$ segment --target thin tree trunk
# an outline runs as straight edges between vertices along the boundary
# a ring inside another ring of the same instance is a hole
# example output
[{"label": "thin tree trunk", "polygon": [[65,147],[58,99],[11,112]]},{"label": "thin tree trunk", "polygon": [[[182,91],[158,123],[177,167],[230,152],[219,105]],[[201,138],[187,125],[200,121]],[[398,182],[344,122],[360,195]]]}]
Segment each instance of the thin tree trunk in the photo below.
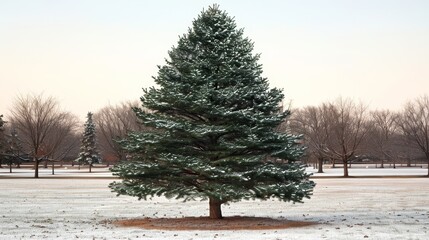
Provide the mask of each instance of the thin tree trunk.
[{"label": "thin tree trunk", "polygon": [[428,173],[428,178],[429,176],[429,152],[426,152],[427,163]]},{"label": "thin tree trunk", "polygon": [[343,159],[344,173],[344,177],[349,177],[348,169],[348,165],[346,160],[345,162]]},{"label": "thin tree trunk", "polygon": [[12,165],[13,163],[11,159],[9,167],[10,173],[12,173]]},{"label": "thin tree trunk", "polygon": [[52,159],[52,175],[54,175],[54,171],[55,167],[54,162]]},{"label": "thin tree trunk", "polygon": [[39,178],[39,161],[37,157],[35,157],[35,161],[34,165],[35,171],[35,178]]},{"label": "thin tree trunk", "polygon": [[212,219],[220,219],[222,218],[221,207],[222,202],[216,199],[212,198],[210,198],[209,201],[209,208],[210,206],[209,213],[210,215],[208,216]]},{"label": "thin tree trunk", "polygon": [[318,173],[323,173],[323,158],[319,158],[318,161]]},{"label": "thin tree trunk", "polygon": [[92,171],[92,170],[91,167],[92,169],[92,164],[89,164],[89,173],[93,172]]}]

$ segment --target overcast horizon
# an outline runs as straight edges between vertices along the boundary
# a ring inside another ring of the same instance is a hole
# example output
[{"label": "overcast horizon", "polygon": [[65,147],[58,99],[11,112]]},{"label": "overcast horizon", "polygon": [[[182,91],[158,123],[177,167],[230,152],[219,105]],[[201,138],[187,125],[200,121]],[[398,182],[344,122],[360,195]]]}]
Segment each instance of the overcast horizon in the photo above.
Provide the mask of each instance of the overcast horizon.
[{"label": "overcast horizon", "polygon": [[429,93],[429,1],[305,1],[276,1],[272,0],[252,2],[246,1],[203,1],[199,0],[177,1],[168,0],[162,1],[48,1],[0,1],[0,79],[2,92],[0,96],[0,113],[7,118],[14,99],[19,94],[40,93],[57,98],[62,108],[76,114],[82,121],[88,111],[95,112],[108,104],[115,105],[125,101],[136,101],[143,95],[142,89],[155,85],[151,77],[157,75],[157,65],[163,65],[172,46],[176,45],[180,35],[184,34],[201,11],[214,3],[218,3],[222,9],[235,18],[238,28],[244,28],[244,35],[254,42],[254,54],[261,53],[260,62],[271,87],[283,88],[286,97],[285,102],[291,101],[293,107],[316,105],[341,96],[363,101],[373,109],[386,109],[399,110],[407,101]]}]

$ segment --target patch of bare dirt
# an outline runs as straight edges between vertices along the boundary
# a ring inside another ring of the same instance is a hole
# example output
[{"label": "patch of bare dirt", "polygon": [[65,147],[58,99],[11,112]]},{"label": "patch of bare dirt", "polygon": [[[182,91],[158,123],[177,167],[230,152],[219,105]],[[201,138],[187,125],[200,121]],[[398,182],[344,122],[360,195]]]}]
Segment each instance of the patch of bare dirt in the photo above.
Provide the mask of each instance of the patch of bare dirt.
[{"label": "patch of bare dirt", "polygon": [[147,229],[168,230],[254,230],[279,229],[305,227],[318,224],[316,222],[300,221],[292,221],[284,219],[277,219],[257,217],[248,217],[234,216],[232,217],[225,217],[221,219],[212,219],[208,217],[196,217],[174,218],[151,218],[135,219],[117,220],[112,222],[114,225],[122,227],[135,227]]}]

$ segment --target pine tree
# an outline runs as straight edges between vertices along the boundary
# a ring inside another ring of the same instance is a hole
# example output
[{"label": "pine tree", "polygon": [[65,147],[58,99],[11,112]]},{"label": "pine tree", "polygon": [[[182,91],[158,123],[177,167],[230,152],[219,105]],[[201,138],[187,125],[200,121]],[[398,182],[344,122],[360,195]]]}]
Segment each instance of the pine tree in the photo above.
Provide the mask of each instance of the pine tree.
[{"label": "pine tree", "polygon": [[96,148],[96,132],[95,125],[92,118],[93,115],[90,111],[87,115],[87,120],[84,125],[84,131],[81,144],[81,151],[77,160],[76,161],[80,164],[78,165],[84,164],[88,164],[89,166],[89,172],[91,172],[92,166],[95,163],[100,163],[100,157]]},{"label": "pine tree", "polygon": [[[13,163],[11,162],[15,159],[15,163],[19,169],[20,167],[21,161],[20,154],[22,151],[22,140],[21,140],[15,127],[12,127],[10,131],[10,135],[8,135],[7,146],[7,148],[6,153],[11,155],[13,157],[10,159],[11,163],[10,161],[11,165]],[[12,172],[11,166],[10,168],[10,172]]]},{"label": "pine tree", "polygon": [[119,195],[129,195],[144,199],[153,195],[188,200],[209,200],[210,218],[222,218],[221,205],[228,202],[239,201],[243,199],[262,199],[277,198],[283,201],[302,202],[302,198],[309,198],[314,186],[303,166],[295,161],[301,157],[303,150],[296,136],[276,131],[275,128],[289,116],[290,111],[281,111],[280,104],[284,96],[281,89],[270,89],[266,78],[262,77],[262,66],[257,63],[259,55],[252,55],[253,43],[247,38],[243,37],[243,29],[237,30],[234,19],[214,5],[203,11],[193,23],[187,34],[180,37],[178,45],[169,52],[170,60],[166,60],[166,65],[159,67],[158,76],[154,78],[159,88],[144,89],[144,95],[141,99],[143,107],[151,111],[134,108],[138,117],[146,127],[151,127],[152,131],[131,133],[122,143],[133,159],[115,166],[111,169],[114,174],[122,178],[122,182],[114,182],[109,185]]}]

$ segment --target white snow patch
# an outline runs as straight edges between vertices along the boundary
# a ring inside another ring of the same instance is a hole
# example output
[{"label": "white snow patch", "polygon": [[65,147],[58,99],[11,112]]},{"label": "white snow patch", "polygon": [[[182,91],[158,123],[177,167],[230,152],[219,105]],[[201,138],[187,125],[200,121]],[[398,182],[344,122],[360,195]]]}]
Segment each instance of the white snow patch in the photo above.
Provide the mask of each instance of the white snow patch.
[{"label": "white snow patch", "polygon": [[[102,222],[106,220],[158,217],[207,216],[208,212],[208,202],[186,202],[157,198],[147,201],[139,201],[135,198],[124,196],[116,197],[107,186],[113,179],[105,179],[110,176],[108,172],[97,169],[92,175],[84,170],[79,171],[67,169],[58,170],[55,178],[48,178],[49,171],[42,170],[40,179],[24,178],[0,178],[1,185],[0,198],[0,239],[179,239],[233,239],[237,240],[280,239],[404,239],[428,239],[429,233],[429,178],[345,178],[313,179],[317,184],[313,197],[302,204],[284,203],[276,200],[262,201],[244,201],[223,206],[223,216],[249,216],[281,218],[297,221],[314,221],[321,224],[300,228],[293,228],[281,230],[193,231],[180,231],[148,230],[136,228],[121,228]],[[33,176],[30,169],[15,169],[20,176]],[[104,178],[79,179],[70,176],[99,176]],[[8,176],[7,169],[1,169],[0,177]],[[402,174],[404,169],[395,169]]]}]

